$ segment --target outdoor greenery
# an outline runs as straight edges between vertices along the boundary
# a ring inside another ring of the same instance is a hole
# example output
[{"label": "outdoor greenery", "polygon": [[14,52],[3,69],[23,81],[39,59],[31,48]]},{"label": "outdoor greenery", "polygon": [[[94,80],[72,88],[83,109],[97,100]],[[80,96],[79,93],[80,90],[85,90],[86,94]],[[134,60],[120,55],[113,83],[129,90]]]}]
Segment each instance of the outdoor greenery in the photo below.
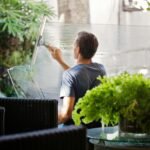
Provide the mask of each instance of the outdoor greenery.
[{"label": "outdoor greenery", "polygon": [[35,43],[37,36],[39,33],[39,28],[42,22],[43,15],[50,19],[54,16],[54,13],[53,8],[49,7],[46,3],[42,1],[38,2],[35,0],[1,0],[0,3],[0,11],[1,9],[0,18],[0,84],[1,82],[0,91],[9,94],[7,95],[11,95],[11,90],[9,90],[8,82],[7,81],[5,71],[6,69],[16,65],[24,64],[30,61],[34,48]]},{"label": "outdoor greenery", "polygon": [[148,6],[147,10],[150,11],[150,1],[147,1],[147,3],[149,7]]},{"label": "outdoor greenery", "polygon": [[86,94],[81,98],[79,100],[75,106],[75,108],[72,115],[74,121],[76,125],[80,125],[82,121],[86,124],[91,122],[94,121],[100,120],[106,125],[110,124],[113,125],[118,124],[120,120],[119,121],[120,117],[121,116],[132,122],[136,121],[137,125],[141,126],[143,132],[148,132],[150,133],[150,101],[150,78],[146,78],[141,74],[136,73],[136,74],[123,73],[115,76],[105,77],[101,78],[101,77],[97,78],[101,81],[101,84],[94,88],[90,90],[88,90]]},{"label": "outdoor greenery", "polygon": [[1,0],[0,3],[0,11],[1,9],[0,18],[0,60],[1,60],[0,64],[9,67],[23,63],[27,60],[28,60],[31,55],[33,50],[33,46],[38,32],[42,17],[45,15],[45,16],[49,17],[53,16],[53,12],[51,7],[50,9],[44,2],[37,2],[34,0],[28,0],[24,1],[20,0]]}]

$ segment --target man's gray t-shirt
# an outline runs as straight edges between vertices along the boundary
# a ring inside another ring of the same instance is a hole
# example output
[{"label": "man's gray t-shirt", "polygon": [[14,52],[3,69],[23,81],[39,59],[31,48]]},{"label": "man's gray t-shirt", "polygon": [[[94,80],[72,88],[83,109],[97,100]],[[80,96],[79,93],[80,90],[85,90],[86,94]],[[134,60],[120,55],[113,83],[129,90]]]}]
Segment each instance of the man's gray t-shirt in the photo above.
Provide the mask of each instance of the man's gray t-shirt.
[{"label": "man's gray t-shirt", "polygon": [[65,71],[64,72],[62,78],[62,82],[60,92],[60,96],[61,98],[66,97],[75,97],[76,103],[80,97],[83,97],[87,90],[88,90],[98,85],[100,82],[97,78],[98,76],[102,76],[106,75],[106,72],[104,66],[101,64],[96,63],[93,63],[89,64],[80,64],[73,67]]}]

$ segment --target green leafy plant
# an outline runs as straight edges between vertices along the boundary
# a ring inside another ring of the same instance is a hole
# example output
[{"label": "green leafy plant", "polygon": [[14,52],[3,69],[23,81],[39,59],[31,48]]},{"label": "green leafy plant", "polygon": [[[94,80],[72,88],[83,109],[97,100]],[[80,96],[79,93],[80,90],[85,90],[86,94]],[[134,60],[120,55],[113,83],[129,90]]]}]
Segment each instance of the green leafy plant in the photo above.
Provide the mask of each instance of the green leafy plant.
[{"label": "green leafy plant", "polygon": [[6,72],[7,68],[9,68],[13,66],[25,64],[29,62],[30,62],[33,52],[35,43],[37,36],[39,33],[39,29],[42,22],[43,16],[45,16],[49,19],[50,19],[55,16],[53,8],[49,7],[43,0],[37,2],[37,0],[0,0],[0,11],[1,9],[0,16],[0,83],[1,81],[0,87],[0,91],[1,91],[8,96],[9,96],[13,95],[12,90],[13,89],[9,86],[10,84],[6,76]]},{"label": "green leafy plant", "polygon": [[101,82],[102,83],[98,86],[86,92],[85,96],[79,99],[72,114],[73,119],[76,125],[78,125],[82,123],[82,122],[86,124],[100,119],[105,125],[112,124],[110,125],[118,124],[120,120],[119,121],[120,117],[121,116],[128,119],[128,120],[132,122],[136,122],[138,125],[142,125],[142,130],[150,133],[150,78],[145,77],[141,74],[136,74],[122,73],[122,74],[114,76],[108,77],[98,78]]},{"label": "green leafy plant", "polygon": [[[26,58],[27,55],[31,56],[32,50],[33,52],[33,47],[37,34],[38,33],[40,24],[43,16],[48,16],[46,17],[50,18],[54,16],[53,9],[49,7],[46,3],[42,2],[38,2],[34,0],[1,0],[0,3],[0,11],[1,9],[0,18],[0,56],[3,61],[1,61],[1,65],[7,66],[10,67],[14,65],[13,63],[17,64],[16,63],[16,61],[10,61],[10,59],[16,60],[17,59],[13,56],[16,55],[16,50],[19,56],[20,54],[23,63],[25,59],[26,61],[28,57]],[[22,63],[18,60],[18,64]],[[22,55],[22,51],[24,51],[23,53]],[[15,55],[14,53],[15,50]],[[9,57],[9,62],[8,60]]]}]

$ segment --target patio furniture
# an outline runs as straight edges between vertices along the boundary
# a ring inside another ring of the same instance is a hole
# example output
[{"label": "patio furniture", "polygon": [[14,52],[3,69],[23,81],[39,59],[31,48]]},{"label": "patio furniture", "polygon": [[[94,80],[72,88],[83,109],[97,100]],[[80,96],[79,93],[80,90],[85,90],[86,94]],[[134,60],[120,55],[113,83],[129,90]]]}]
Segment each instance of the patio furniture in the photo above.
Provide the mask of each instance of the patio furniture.
[{"label": "patio furniture", "polygon": [[51,128],[57,127],[57,123],[58,111],[57,112],[58,106],[58,101],[54,99],[33,99],[15,98],[0,98],[0,106],[4,107],[5,109],[5,134],[10,134],[22,132],[38,130],[42,129]]}]

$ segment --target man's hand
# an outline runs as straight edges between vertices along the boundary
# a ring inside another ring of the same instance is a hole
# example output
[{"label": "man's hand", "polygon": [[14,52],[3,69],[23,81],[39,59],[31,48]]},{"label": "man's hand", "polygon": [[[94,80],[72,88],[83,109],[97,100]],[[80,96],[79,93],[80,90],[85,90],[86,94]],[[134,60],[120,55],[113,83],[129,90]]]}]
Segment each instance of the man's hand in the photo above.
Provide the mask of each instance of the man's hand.
[{"label": "man's hand", "polygon": [[61,50],[59,48],[49,45],[47,46],[46,46],[51,54],[51,56],[59,62],[63,60]]},{"label": "man's hand", "polygon": [[45,45],[48,49],[52,57],[61,65],[64,70],[68,69],[69,68],[70,68],[65,62],[63,59],[61,50],[59,48],[49,45]]}]

